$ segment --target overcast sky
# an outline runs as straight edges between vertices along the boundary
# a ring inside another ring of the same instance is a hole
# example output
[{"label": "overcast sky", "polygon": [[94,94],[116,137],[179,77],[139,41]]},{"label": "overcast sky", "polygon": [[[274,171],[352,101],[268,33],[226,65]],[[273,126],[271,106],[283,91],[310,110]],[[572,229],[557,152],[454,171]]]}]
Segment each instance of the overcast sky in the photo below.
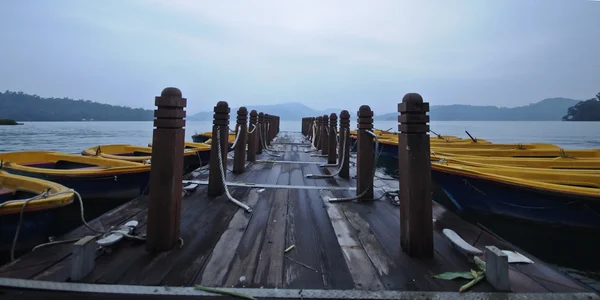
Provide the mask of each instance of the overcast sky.
[{"label": "overcast sky", "polygon": [[155,96],[165,87],[174,86],[182,89],[190,113],[210,110],[218,100],[227,100],[231,106],[293,102],[302,102],[315,109],[336,108],[355,110],[362,104],[369,104],[375,112],[393,112],[405,92],[419,92],[433,105],[450,104],[473,104],[507,106],[524,105],[550,97],[590,98],[600,91],[600,2],[580,0],[468,0],[460,1],[340,0],[264,1],[138,0],[0,0],[0,90],[19,90],[44,96],[82,98],[100,102],[152,109]]}]

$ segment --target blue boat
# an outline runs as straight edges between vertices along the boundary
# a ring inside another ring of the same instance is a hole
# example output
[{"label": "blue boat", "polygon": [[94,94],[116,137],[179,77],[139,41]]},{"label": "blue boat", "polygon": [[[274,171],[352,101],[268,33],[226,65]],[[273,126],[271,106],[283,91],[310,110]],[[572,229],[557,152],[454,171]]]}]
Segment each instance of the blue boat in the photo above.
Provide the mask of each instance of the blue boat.
[{"label": "blue boat", "polygon": [[[583,185],[577,186],[557,184],[555,177],[546,181],[537,179],[531,180],[535,175],[546,174],[550,172],[561,172],[561,170],[548,170],[526,171],[527,167],[520,170],[509,170],[498,168],[495,173],[485,170],[463,166],[449,165],[437,162],[432,162],[432,178],[441,188],[453,205],[455,209],[461,212],[507,217],[540,224],[547,226],[567,228],[579,230],[600,230],[600,189],[592,184],[600,175],[575,173],[563,173],[563,177],[570,177],[577,176],[590,178],[590,184],[584,184],[585,180],[577,179]],[[509,172],[520,173],[522,178],[501,173]]]}]

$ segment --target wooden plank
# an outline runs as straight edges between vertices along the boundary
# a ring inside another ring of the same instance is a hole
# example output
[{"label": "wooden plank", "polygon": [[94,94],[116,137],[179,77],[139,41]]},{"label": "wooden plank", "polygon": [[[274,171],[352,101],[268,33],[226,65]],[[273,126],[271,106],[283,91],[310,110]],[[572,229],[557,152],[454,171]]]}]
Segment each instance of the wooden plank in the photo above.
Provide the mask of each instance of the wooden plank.
[{"label": "wooden plank", "polygon": [[284,248],[286,224],[286,216],[288,212],[288,200],[289,190],[279,189],[271,194],[273,199],[271,200],[272,208],[271,208],[264,239],[265,241],[259,255],[259,259],[253,281],[253,285],[257,287],[282,288],[282,280],[284,253]]},{"label": "wooden plank", "polygon": [[[247,282],[254,276],[261,249],[264,244],[264,235],[270,213],[272,199],[271,194],[275,192],[274,190],[266,190],[259,194],[259,199],[252,213],[250,220],[238,245],[235,255],[233,259],[225,282],[225,286],[230,287],[244,287]],[[245,278],[245,281],[241,282],[241,277]]]},{"label": "wooden plank", "polygon": [[436,279],[431,276],[448,271],[461,271],[450,268],[445,268],[447,261],[437,254],[433,259],[413,259],[403,253],[400,247],[399,226],[399,217],[390,212],[390,207],[397,208],[388,203],[381,201],[373,201],[375,202],[358,203],[354,203],[348,208],[357,213],[365,220],[369,223],[370,227],[384,248],[386,252],[403,271],[404,277],[408,279],[404,283],[406,290],[437,291],[457,291],[461,284],[459,282]]},{"label": "wooden plank", "polygon": [[[200,284],[206,286],[222,286],[225,280],[237,248],[244,233],[247,228],[252,215],[242,210],[238,210],[235,214],[229,225],[215,246],[202,272],[202,276],[197,277],[195,284]],[[246,202],[250,207],[255,207],[259,199],[259,195],[255,190],[251,190],[248,195]]]},{"label": "wooden plank", "polygon": [[294,249],[286,254],[290,258],[317,270],[317,272],[288,259],[284,260],[284,288],[325,288],[325,283],[322,274],[322,270],[317,249],[318,245],[313,234],[315,225],[311,217],[310,207],[306,195],[306,191],[298,190],[289,190],[289,196],[288,211],[286,223],[287,224],[285,239],[286,248],[294,244]]},{"label": "wooden plank", "polygon": [[[340,203],[335,205],[343,212],[356,234],[369,260],[377,272],[381,281],[385,284],[386,289],[402,290],[406,288],[404,284],[408,279],[401,270],[390,257],[386,254],[384,249],[372,231],[369,224],[357,213],[348,208],[354,203]],[[334,197],[332,193],[327,191],[323,191],[323,196]]]},{"label": "wooden plank", "polygon": [[332,204],[323,199],[323,201],[337,237],[338,242],[344,254],[346,262],[355,284],[355,289],[379,290],[384,289],[384,285],[380,280],[375,269],[369,260],[368,256],[357,237],[352,227],[348,221],[341,207],[335,204]]},{"label": "wooden plank", "polygon": [[303,201],[309,204],[311,217],[314,231],[313,235],[318,254],[324,281],[326,288],[335,289],[353,289],[355,286],[353,279],[344,257],[344,253],[338,242],[336,234],[324,204],[318,191],[306,191],[307,198]]},{"label": "wooden plank", "polygon": [[[227,200],[226,196],[222,195],[213,199],[205,209],[197,210],[192,207],[182,214],[182,221],[187,223],[185,227],[182,223],[180,235],[184,242],[183,248],[177,247],[170,251],[158,254],[148,253],[143,253],[136,259],[136,263],[119,278],[118,282],[124,284],[137,284],[158,285],[166,278],[174,275],[185,282],[170,281],[171,285],[181,285],[192,282],[218,239],[235,212],[239,209],[236,205]],[[247,190],[237,189],[232,191],[233,197],[242,197]],[[210,199],[202,199],[207,201]]]}]

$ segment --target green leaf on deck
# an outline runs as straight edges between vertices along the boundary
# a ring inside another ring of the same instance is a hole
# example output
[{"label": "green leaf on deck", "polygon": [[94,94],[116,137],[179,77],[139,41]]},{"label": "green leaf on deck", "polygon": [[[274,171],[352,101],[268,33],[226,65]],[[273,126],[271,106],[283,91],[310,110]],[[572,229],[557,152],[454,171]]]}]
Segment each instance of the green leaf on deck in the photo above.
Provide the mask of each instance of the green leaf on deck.
[{"label": "green leaf on deck", "polygon": [[449,280],[453,280],[458,278],[469,279],[475,279],[474,275],[470,272],[446,272],[441,274],[436,275],[432,276],[439,279]]}]

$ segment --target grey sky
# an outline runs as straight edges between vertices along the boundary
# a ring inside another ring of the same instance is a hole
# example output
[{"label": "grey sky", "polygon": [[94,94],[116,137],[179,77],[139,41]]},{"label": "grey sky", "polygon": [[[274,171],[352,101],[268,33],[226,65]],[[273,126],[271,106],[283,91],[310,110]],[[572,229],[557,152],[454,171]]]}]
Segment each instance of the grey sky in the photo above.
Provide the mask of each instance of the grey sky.
[{"label": "grey sky", "polygon": [[232,106],[289,102],[301,102],[317,109],[332,107],[352,110],[363,104],[370,104],[375,112],[392,112],[406,92],[419,92],[433,105],[460,103],[511,106],[522,105],[557,96],[586,99],[600,92],[600,2],[580,0],[456,1],[407,1],[309,0],[297,1],[95,0],[1,0],[0,5],[0,89],[20,90],[45,96],[82,98],[100,102],[138,107],[153,108],[153,98],[166,86],[177,86],[188,99],[188,112],[209,111],[218,100],[226,100]]}]

